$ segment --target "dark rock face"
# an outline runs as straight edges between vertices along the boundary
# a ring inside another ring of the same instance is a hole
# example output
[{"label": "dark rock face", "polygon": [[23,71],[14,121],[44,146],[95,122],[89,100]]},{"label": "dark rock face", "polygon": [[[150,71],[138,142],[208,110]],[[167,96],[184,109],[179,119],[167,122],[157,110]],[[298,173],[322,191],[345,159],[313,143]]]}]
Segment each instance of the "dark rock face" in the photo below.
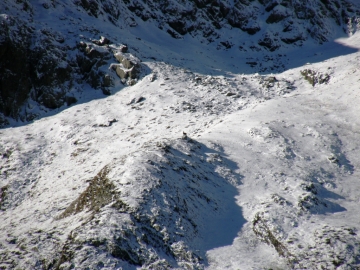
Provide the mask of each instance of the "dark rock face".
[{"label": "dark rock face", "polygon": [[[287,32],[292,32],[292,38],[288,38],[279,42],[283,45],[293,43],[308,36],[321,43],[331,38],[331,33],[328,29],[327,25],[327,18],[333,20],[347,32],[347,24],[360,14],[351,4],[344,0],[340,1],[330,0],[324,1],[322,0],[309,2],[298,0],[285,0],[279,1],[269,0],[247,1],[248,0],[237,1],[233,4],[229,1],[218,1],[202,0],[182,1],[181,3],[170,1],[158,1],[152,0],[144,2],[132,0],[126,2],[126,7],[138,17],[144,21],[151,20],[156,21],[161,29],[166,31],[175,38],[181,38],[181,36],[188,34],[205,38],[208,42],[212,42],[221,36],[221,30],[225,25],[240,29],[248,34],[253,35],[263,30],[270,31],[274,34],[278,30],[269,28],[267,25],[262,24],[260,17],[264,14],[267,16],[266,23],[270,25],[275,24],[281,24]],[[288,27],[290,23],[294,27]]]},{"label": "dark rock face", "polygon": [[52,109],[60,107],[70,98],[66,96],[67,83],[71,82],[71,73],[74,69],[70,66],[67,52],[68,48],[60,44],[64,41],[60,34],[52,32],[46,29],[42,29],[36,31],[17,18],[6,15],[1,18],[0,43],[0,72],[2,75],[0,81],[0,112],[5,116],[24,121],[31,120],[35,116],[25,110],[21,111],[23,106],[29,98],[37,102],[46,108]]},{"label": "dark rock face", "polygon": [[266,23],[270,24],[277,23],[281,22],[281,21],[290,16],[291,12],[290,14],[291,11],[286,9],[285,7],[281,6],[276,6],[271,12],[269,16],[266,20]]},{"label": "dark rock face", "polygon": [[[278,31],[275,26],[280,24],[287,32],[291,32],[292,37],[280,42],[282,46],[296,42],[293,37],[311,38],[321,43],[330,39],[332,34],[329,30],[328,19],[334,21],[346,31],[352,31],[349,27],[360,14],[359,10],[346,0],[319,0],[310,2],[299,0],[247,0],[235,1],[205,0],[165,1],[151,0],[147,1],[129,0],[117,3],[110,0],[76,0],[75,4],[86,11],[91,16],[95,17],[106,16],[114,25],[120,25],[121,14],[126,14],[126,24],[131,27],[137,26],[137,20],[155,23],[161,29],[174,38],[179,39],[188,34],[208,42],[214,42],[222,35],[222,28],[237,28],[250,35],[263,31],[269,31],[273,34]],[[267,17],[265,25],[262,21],[263,15]],[[290,23],[294,27],[287,27]]]},{"label": "dark rock face", "polygon": [[28,97],[32,84],[30,79],[30,62],[28,58],[28,48],[30,44],[30,38],[32,29],[30,29],[20,21],[10,16],[5,16],[0,18],[0,72],[1,76],[0,83],[0,110],[5,116],[9,116],[14,118],[18,115],[20,107]]},{"label": "dark rock face", "polygon": [[112,84],[110,75],[105,73],[99,69],[102,66],[106,65],[108,60],[110,60],[113,56],[110,48],[107,45],[111,42],[105,37],[101,37],[100,40],[96,40],[91,43],[79,42],[77,46],[78,50],[78,54],[76,56],[76,60],[79,70],[82,75],[82,79],[89,84],[92,88],[97,89],[101,89],[104,94],[108,94],[106,87],[110,87]]},{"label": "dark rock face", "polygon": [[266,33],[263,38],[259,40],[258,44],[263,47],[267,49],[272,52],[278,49],[280,46],[276,37],[272,37],[270,34]]}]

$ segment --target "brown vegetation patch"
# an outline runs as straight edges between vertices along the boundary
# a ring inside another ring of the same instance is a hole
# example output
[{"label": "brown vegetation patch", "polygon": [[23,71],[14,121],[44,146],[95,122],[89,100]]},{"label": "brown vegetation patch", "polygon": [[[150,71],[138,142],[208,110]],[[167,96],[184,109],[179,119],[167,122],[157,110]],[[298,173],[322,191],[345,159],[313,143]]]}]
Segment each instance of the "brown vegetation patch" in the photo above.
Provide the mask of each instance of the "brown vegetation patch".
[{"label": "brown vegetation patch", "polygon": [[89,186],[85,191],[81,193],[79,197],[66,208],[65,211],[58,216],[58,219],[61,219],[88,209],[90,211],[97,212],[101,208],[113,202],[114,202],[114,207],[122,211],[127,211],[127,205],[121,201],[119,197],[119,193],[115,189],[115,185],[109,180],[107,176],[110,170],[106,165],[90,182]]}]

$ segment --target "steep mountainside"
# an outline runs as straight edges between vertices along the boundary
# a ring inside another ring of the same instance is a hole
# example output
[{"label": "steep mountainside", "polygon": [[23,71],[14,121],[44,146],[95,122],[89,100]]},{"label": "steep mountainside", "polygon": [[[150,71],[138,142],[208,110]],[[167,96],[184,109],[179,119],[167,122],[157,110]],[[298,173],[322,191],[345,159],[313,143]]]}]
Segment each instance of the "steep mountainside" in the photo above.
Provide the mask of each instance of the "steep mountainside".
[{"label": "steep mountainside", "polygon": [[355,0],[276,1],[254,0],[225,1],[45,0],[2,0],[0,7],[0,269],[124,269],[206,269],[210,270],[237,269],[312,269],[351,270],[360,268],[360,170],[360,106],[359,82],[360,64],[359,2]]},{"label": "steep mountainside", "polygon": [[[346,34],[353,34],[359,26],[359,8],[347,0],[307,1],[294,0],[274,1],[125,1],[104,0],[58,1],[16,1],[4,0],[0,5],[1,15],[0,44],[0,73],[2,74],[0,84],[0,125],[5,126],[13,119],[20,121],[30,121],[51,110],[71,105],[84,98],[82,94],[84,85],[89,85],[107,95],[119,89],[118,75],[123,83],[134,84],[141,74],[139,66],[130,74],[126,71],[134,65],[110,69],[111,62],[123,61],[113,55],[120,52],[121,43],[130,43],[130,53],[140,56],[154,57],[167,61],[163,55],[135,49],[140,47],[137,43],[150,32],[154,32],[154,37],[146,46],[156,45],[161,51],[164,40],[159,33],[164,32],[170,37],[177,39],[188,39],[182,46],[191,43],[199,46],[207,44],[215,50],[228,50],[232,48],[237,51],[233,56],[255,54],[260,56],[247,58],[246,63],[256,71],[266,72],[284,69],[287,60],[285,50],[305,46],[308,40],[320,44]],[[102,34],[106,39],[99,39]]]}]

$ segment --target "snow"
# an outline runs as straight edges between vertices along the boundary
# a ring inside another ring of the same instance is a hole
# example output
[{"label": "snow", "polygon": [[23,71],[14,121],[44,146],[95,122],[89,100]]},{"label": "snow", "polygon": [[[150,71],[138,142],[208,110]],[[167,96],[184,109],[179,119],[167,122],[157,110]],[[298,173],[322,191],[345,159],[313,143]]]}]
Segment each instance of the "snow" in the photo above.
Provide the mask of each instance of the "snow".
[{"label": "snow", "polygon": [[[9,187],[0,191],[0,206],[4,200],[6,209],[0,216],[0,269],[9,269],[13,266],[40,268],[39,262],[50,263],[70,250],[76,250],[74,259],[61,265],[66,269],[73,263],[78,269],[92,266],[105,269],[141,269],[128,261],[117,259],[112,244],[135,252],[128,255],[134,263],[145,259],[145,269],[153,269],[157,265],[181,269],[187,267],[211,269],[318,269],[322,266],[328,269],[353,269],[360,264],[359,216],[360,188],[359,179],[360,123],[359,62],[360,34],[354,35],[311,49],[289,53],[290,61],[284,72],[271,74],[253,74],[241,57],[232,59],[206,47],[199,47],[188,38],[174,41],[164,37],[166,48],[153,41],[161,35],[145,23],[123,38],[133,41],[135,36],[142,36],[138,44],[139,56],[156,56],[160,61],[144,57],[142,64],[152,71],[133,86],[114,89],[114,94],[104,98],[83,95],[82,103],[50,113],[32,123],[22,124],[0,130],[0,188]],[[126,210],[107,204],[98,211],[85,210],[63,218],[58,218],[88,187],[93,179],[106,165],[109,169],[108,179],[114,186],[115,193],[126,206]],[[268,229],[290,256],[281,257],[275,247],[254,232],[256,221]],[[331,75],[329,83],[312,86],[301,75],[300,70],[310,69]],[[164,241],[169,243],[169,253],[160,247]],[[144,241],[145,228],[152,231]]]}]

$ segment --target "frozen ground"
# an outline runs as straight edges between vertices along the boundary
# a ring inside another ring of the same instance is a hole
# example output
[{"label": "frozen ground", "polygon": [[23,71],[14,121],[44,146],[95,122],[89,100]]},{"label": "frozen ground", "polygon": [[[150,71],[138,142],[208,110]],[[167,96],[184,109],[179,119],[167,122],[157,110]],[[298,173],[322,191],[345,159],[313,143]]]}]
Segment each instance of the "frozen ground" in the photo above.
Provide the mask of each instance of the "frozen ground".
[{"label": "frozen ground", "polygon": [[[330,44],[314,57],[294,56],[286,72],[263,75],[248,72],[238,73],[236,68],[222,69],[230,63],[220,60],[219,71],[210,72],[210,53],[204,53],[204,58],[196,58],[198,51],[191,51],[182,62],[180,57],[167,63],[153,60],[143,62],[152,72],[133,86],[125,88],[108,97],[94,100],[67,108],[29,124],[0,130],[0,208],[0,269],[40,269],[45,268],[74,269],[140,269],[140,264],[146,269],[355,269],[360,267],[359,209],[360,191],[359,177],[360,154],[360,74],[360,34]],[[311,85],[300,73],[307,69],[323,75],[327,83]],[[163,51],[162,56],[171,58],[171,52]],[[196,59],[196,65],[190,64],[192,58]]]}]

